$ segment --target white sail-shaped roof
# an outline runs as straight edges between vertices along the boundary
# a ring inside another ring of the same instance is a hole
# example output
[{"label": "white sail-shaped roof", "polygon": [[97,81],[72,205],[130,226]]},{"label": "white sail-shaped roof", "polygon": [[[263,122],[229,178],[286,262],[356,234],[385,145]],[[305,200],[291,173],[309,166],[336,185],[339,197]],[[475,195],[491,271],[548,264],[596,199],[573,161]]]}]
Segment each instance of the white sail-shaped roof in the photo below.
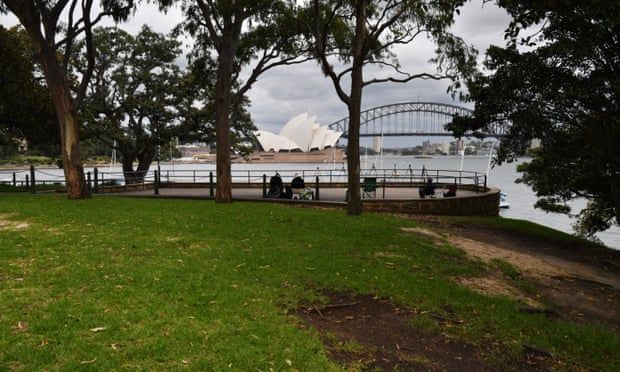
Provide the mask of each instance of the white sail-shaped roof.
[{"label": "white sail-shaped roof", "polygon": [[335,147],[336,143],[343,133],[344,132],[337,132],[330,130],[329,129],[324,142],[324,147]]},{"label": "white sail-shaped roof", "polygon": [[289,138],[293,138],[292,137],[299,126],[308,119],[307,113],[303,113],[294,117],[287,122],[280,131],[279,135]]},{"label": "white sail-shaped roof", "polygon": [[328,131],[329,131],[326,126],[321,127],[321,126],[316,125],[319,127],[314,130],[313,135],[310,146],[310,149],[315,149],[322,150],[325,146],[325,141]]},{"label": "white sail-shaped roof", "polygon": [[304,113],[293,118],[284,126],[280,133],[280,135],[288,138],[298,144],[302,151],[309,151],[310,143],[312,136],[314,124],[314,120],[316,116],[312,117],[308,117],[307,113]]},{"label": "white sail-shaped roof", "polygon": [[321,126],[315,122],[316,116],[309,117],[307,113],[303,113],[289,120],[281,130],[279,135],[268,131],[259,130],[254,133],[264,151],[290,151],[299,150],[307,152],[315,149],[322,150],[326,147],[334,147],[343,132],[336,132],[330,129],[326,126]]},{"label": "white sail-shaped roof", "polygon": [[278,152],[283,150],[287,151],[300,150],[302,149],[293,141],[285,137],[271,133],[272,132],[261,130],[257,130],[255,134],[260,144],[264,151],[273,151]]}]

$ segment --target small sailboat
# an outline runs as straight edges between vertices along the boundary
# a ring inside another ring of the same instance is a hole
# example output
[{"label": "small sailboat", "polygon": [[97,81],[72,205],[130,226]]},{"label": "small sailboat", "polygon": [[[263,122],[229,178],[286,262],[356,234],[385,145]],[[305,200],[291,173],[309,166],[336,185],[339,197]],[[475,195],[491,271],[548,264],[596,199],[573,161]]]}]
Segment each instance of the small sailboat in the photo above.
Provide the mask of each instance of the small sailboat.
[{"label": "small sailboat", "polygon": [[507,196],[505,193],[501,192],[500,191],[500,195],[499,208],[509,208],[510,206],[510,205],[507,200]]}]

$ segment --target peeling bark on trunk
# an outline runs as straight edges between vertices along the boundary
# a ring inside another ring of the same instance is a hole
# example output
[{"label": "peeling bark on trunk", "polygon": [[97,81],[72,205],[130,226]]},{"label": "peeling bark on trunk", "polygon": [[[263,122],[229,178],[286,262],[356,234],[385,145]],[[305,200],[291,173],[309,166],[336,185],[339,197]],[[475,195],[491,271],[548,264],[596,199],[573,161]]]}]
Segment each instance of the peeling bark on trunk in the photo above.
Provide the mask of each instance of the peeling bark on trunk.
[{"label": "peeling bark on trunk", "polygon": [[45,76],[52,98],[56,111],[60,127],[63,168],[65,176],[68,198],[73,199],[80,199],[90,196],[88,189],[86,186],[83,168],[80,154],[79,139],[79,128],[75,106],[67,80],[56,60],[56,56],[53,50],[48,50],[42,54],[43,64]]},{"label": "peeling bark on trunk", "polygon": [[219,203],[228,203],[232,202],[232,185],[230,143],[230,114],[229,114],[231,99],[231,80],[233,69],[233,44],[232,40],[227,40],[223,42],[218,59],[218,66],[216,88],[216,115],[215,119],[217,148],[216,151],[216,174],[217,176],[215,201]]}]

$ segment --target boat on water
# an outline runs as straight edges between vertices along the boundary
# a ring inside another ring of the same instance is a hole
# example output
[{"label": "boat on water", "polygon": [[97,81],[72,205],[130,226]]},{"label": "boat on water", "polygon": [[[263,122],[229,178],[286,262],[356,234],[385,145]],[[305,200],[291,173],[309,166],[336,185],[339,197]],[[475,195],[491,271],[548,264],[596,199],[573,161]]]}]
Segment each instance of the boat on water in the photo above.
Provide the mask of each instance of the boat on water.
[{"label": "boat on water", "polygon": [[501,192],[500,193],[500,197],[499,208],[509,208],[510,206],[509,202],[507,200],[507,196],[505,193]]}]

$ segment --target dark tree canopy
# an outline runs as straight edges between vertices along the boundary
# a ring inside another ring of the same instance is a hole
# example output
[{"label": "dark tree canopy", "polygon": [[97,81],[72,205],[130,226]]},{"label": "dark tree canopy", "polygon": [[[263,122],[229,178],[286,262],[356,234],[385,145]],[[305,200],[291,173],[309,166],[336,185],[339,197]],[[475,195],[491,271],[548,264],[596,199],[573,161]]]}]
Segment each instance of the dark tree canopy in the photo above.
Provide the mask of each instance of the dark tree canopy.
[{"label": "dark tree canopy", "polygon": [[35,52],[32,44],[23,30],[16,28],[6,29],[0,25],[0,146],[13,147],[14,139],[23,139],[27,140],[29,150],[47,155],[58,156],[60,149],[58,142],[58,127],[51,98],[42,78],[40,71],[35,61]]},{"label": "dark tree canopy", "polygon": [[[541,146],[533,152],[533,160],[520,167],[524,182],[531,186],[540,198],[536,206],[549,211],[569,213],[570,209],[565,202],[578,198],[586,198],[589,202],[588,207],[581,212],[577,230],[587,237],[608,228],[613,221],[620,222],[620,19],[620,3],[616,1],[510,1],[498,1],[514,18],[506,33],[508,45],[504,48],[494,46],[488,50],[486,65],[493,73],[487,76],[480,74],[468,84],[470,100],[476,103],[474,118],[458,118],[451,124],[457,135],[469,130],[477,130],[492,122],[503,123],[509,131],[507,137],[503,139],[497,160],[501,163],[524,153],[532,139],[540,139]],[[525,36],[523,29],[532,26],[538,30]]]},{"label": "dark tree canopy", "polygon": [[[85,133],[117,149],[121,153],[124,176],[127,183],[142,182],[152,162],[157,156],[158,146],[165,145],[178,135],[179,121],[179,107],[184,97],[182,72],[175,61],[181,53],[179,41],[154,32],[148,26],[143,26],[139,33],[133,36],[118,28],[96,28],[93,33],[93,44],[96,51],[94,55],[96,63],[81,113],[86,123]],[[86,48],[82,43],[79,61],[75,65],[79,68],[85,66],[88,55]],[[137,168],[132,164],[138,162]]]}]

